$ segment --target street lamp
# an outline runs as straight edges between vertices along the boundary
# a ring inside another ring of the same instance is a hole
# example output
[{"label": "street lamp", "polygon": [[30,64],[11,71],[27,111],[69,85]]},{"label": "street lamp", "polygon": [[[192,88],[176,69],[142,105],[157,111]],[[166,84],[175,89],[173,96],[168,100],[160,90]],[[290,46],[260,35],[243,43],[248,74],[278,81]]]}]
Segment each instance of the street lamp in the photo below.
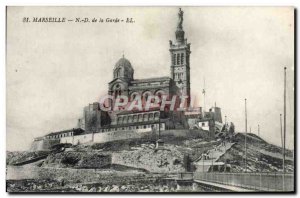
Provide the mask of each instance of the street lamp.
[{"label": "street lamp", "polygon": [[245,97],[245,172],[247,172],[247,100]]}]

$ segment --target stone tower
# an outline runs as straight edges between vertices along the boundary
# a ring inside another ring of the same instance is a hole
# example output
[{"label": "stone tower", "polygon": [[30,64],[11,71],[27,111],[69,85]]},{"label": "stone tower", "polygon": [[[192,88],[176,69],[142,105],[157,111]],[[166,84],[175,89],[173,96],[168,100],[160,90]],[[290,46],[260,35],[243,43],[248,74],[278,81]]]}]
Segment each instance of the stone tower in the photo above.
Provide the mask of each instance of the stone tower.
[{"label": "stone tower", "polygon": [[179,87],[181,94],[188,97],[186,104],[188,108],[190,105],[190,53],[191,55],[190,47],[190,43],[187,43],[187,39],[184,37],[185,33],[182,26],[183,20],[183,12],[180,7],[178,15],[178,20],[176,32],[175,31],[176,40],[174,43],[170,40],[170,49],[169,49],[171,57],[171,78],[175,81],[177,86]]}]

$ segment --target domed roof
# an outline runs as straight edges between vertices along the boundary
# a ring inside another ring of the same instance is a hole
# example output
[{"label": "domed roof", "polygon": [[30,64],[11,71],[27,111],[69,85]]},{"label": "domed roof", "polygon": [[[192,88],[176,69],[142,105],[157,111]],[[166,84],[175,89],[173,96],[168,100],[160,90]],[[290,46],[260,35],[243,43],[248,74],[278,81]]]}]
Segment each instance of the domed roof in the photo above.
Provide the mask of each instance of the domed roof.
[{"label": "domed roof", "polygon": [[115,65],[115,66],[114,70],[115,69],[119,67],[124,67],[128,69],[133,70],[132,66],[131,65],[130,61],[123,57],[122,58],[121,57]]}]

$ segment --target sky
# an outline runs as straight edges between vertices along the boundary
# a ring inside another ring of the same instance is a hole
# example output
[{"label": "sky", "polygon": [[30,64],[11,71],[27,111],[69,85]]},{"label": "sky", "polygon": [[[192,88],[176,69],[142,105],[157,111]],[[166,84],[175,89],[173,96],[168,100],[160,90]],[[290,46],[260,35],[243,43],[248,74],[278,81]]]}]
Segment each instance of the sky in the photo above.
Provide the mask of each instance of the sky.
[{"label": "sky", "polygon": [[[83,107],[98,100],[103,95],[107,93],[108,84],[113,78],[113,69],[116,62],[124,55],[131,63],[135,71],[134,79],[168,76],[170,72],[169,40],[175,41],[178,7],[7,7],[7,60],[6,73],[7,91],[6,96],[7,150],[25,150],[29,148],[34,138],[52,132],[76,127],[77,121],[83,114]],[[191,44],[191,90],[198,106],[203,106],[203,91],[205,78],[206,100],[206,109],[215,104],[222,108],[223,119],[227,115],[227,120],[234,123],[237,131],[245,132],[244,98],[247,98],[248,130],[257,135],[257,127],[259,123],[261,137],[273,144],[281,145],[280,132],[280,116],[283,112],[284,67],[287,67],[287,148],[293,148],[294,138],[294,11],[292,7],[182,7],[184,14],[183,26],[186,37]],[[22,23],[23,17],[64,17],[73,19],[77,17],[121,19],[133,18],[133,23]]]}]

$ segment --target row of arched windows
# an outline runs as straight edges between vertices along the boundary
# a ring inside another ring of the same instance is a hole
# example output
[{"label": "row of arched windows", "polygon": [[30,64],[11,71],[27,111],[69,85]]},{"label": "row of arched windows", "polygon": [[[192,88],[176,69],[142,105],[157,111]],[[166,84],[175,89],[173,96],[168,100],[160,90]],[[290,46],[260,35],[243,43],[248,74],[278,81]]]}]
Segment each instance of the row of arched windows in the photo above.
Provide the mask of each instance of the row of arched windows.
[{"label": "row of arched windows", "polygon": [[65,137],[73,136],[73,132],[64,132],[66,133],[62,133],[55,135],[50,135],[46,136],[46,139],[56,139],[60,138]]},{"label": "row of arched windows", "polygon": [[[143,125],[135,126],[119,127],[115,128],[101,129],[100,132],[105,132],[122,131],[126,130],[141,129],[147,129],[147,128],[151,130],[156,129],[160,128],[159,127],[159,124],[154,124],[150,125]],[[165,123],[161,123],[160,126],[160,127],[163,131],[165,128]],[[107,134],[110,135],[115,135],[113,134]]]},{"label": "row of arched windows", "polygon": [[[153,93],[149,91],[145,91],[142,95],[141,93],[141,99],[143,100],[147,100],[149,96],[152,96],[153,94]],[[165,93],[164,91],[160,90],[153,92],[155,93],[154,95],[159,97],[160,100]],[[130,99],[131,101],[135,99],[139,94],[140,93],[135,92],[130,95]]]},{"label": "row of arched windows", "polygon": [[121,116],[117,118],[117,124],[123,124],[132,123],[141,122],[157,120],[159,119],[159,112],[154,112],[156,113],[147,113],[141,114],[129,115]]},{"label": "row of arched windows", "polygon": [[184,76],[183,73],[176,73],[174,74],[175,76],[175,80],[182,79],[183,81],[184,77],[183,79]]},{"label": "row of arched windows", "polygon": [[173,65],[180,65],[184,64],[184,53],[175,53],[177,54],[173,54],[173,58],[172,61]]}]

